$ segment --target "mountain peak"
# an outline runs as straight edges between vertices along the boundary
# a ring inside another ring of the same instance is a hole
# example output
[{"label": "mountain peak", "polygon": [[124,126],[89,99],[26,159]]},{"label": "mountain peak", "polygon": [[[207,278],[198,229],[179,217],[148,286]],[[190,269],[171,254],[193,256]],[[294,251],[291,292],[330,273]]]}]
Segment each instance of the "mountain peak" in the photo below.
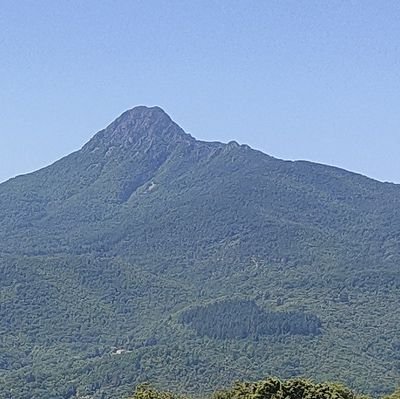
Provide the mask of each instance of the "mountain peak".
[{"label": "mountain peak", "polygon": [[169,116],[163,109],[157,106],[149,107],[141,105],[133,108],[124,112],[105,129],[97,133],[84,148],[91,150],[95,147],[103,146],[107,147],[116,146],[128,147],[150,141],[152,142],[160,140],[167,142],[182,141],[190,141],[194,140],[191,136],[185,133]]},{"label": "mountain peak", "polygon": [[157,106],[149,107],[142,105],[140,105],[135,107],[124,112],[121,116],[117,118],[114,122],[120,122],[124,120],[142,120],[142,121],[146,120],[154,122],[162,120],[166,122],[172,122],[172,121],[168,114],[161,108]]}]

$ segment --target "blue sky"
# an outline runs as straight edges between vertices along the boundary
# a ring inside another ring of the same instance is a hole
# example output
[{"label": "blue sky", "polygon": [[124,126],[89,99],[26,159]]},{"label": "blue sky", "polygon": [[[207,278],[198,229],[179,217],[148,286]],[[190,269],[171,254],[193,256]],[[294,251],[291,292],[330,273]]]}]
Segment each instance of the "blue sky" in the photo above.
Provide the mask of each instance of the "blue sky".
[{"label": "blue sky", "polygon": [[305,159],[338,166],[385,181],[400,182],[400,22],[400,1],[327,1],[272,1],[222,1],[196,0],[180,1],[88,0],[82,1],[2,0],[0,7],[0,180],[37,169],[79,148],[97,131],[104,127],[123,111],[138,104],[159,105],[188,132],[200,139],[246,143],[271,155],[286,159]]}]

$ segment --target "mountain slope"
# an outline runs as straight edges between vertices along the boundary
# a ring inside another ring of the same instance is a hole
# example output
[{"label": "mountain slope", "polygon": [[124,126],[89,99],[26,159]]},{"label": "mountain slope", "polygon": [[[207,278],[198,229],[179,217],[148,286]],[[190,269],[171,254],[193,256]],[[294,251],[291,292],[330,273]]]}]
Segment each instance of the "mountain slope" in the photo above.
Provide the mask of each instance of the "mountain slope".
[{"label": "mountain slope", "polygon": [[[382,183],[336,168],[312,163],[281,161],[243,145],[200,142],[184,132],[159,108],[137,107],[126,112],[97,134],[80,150],[37,172],[0,184],[0,326],[3,338],[0,344],[0,394],[6,398],[67,398],[87,394],[94,396],[128,394],[135,383],[148,379],[163,386],[175,381],[182,390],[197,392],[240,378],[256,378],[267,374],[310,375],[323,379],[341,379],[357,389],[375,393],[393,388],[400,371],[400,347],[397,330],[399,320],[400,186]],[[251,330],[248,312],[265,316],[270,326]],[[228,338],[225,331],[238,331]],[[259,336],[258,331],[274,331]]]}]

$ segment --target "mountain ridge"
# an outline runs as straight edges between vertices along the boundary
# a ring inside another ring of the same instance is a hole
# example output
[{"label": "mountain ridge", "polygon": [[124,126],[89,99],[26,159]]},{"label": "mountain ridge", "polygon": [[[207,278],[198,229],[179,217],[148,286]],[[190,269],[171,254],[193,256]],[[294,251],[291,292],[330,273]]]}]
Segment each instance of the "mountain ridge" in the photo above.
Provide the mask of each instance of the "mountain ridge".
[{"label": "mountain ridge", "polygon": [[[156,136],[158,135],[154,134],[156,129],[161,127],[161,133],[165,127],[172,127],[177,137],[186,138],[188,142],[194,142],[212,145],[219,145],[228,146],[228,148],[244,148],[259,152],[271,158],[286,162],[304,163],[331,168],[367,178],[384,184],[400,186],[400,184],[386,181],[381,181],[360,173],[345,169],[341,167],[313,161],[300,159],[292,160],[286,160],[274,157],[261,150],[251,147],[247,144],[240,144],[234,140],[225,143],[218,141],[209,141],[199,140],[187,133],[175,122],[171,118],[160,106],[151,106],[139,105],[125,111],[110,123],[106,128],[101,130],[96,133],[79,149],[62,157],[51,164],[44,167],[28,173],[18,175],[0,183],[0,185],[6,183],[10,180],[14,180],[50,167],[66,157],[82,151],[94,151],[97,143],[102,142],[107,146],[112,147],[113,143],[112,139],[124,139],[123,131],[129,134],[136,130],[137,126],[132,125],[126,126],[131,122],[139,119],[141,124],[146,128],[153,125],[153,129],[139,129],[139,132]],[[113,133],[114,135],[106,140],[108,133]],[[139,139],[144,137],[139,135]],[[134,142],[127,141],[131,144]],[[162,124],[158,124],[161,120]]]}]

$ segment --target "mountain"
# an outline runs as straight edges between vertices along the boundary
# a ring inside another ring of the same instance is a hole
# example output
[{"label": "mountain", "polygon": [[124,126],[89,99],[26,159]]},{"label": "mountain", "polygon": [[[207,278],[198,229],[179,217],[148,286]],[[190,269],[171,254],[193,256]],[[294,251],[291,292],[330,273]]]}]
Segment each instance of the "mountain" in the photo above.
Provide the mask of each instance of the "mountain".
[{"label": "mountain", "polygon": [[7,399],[114,398],[129,396],[137,383],[147,380],[161,387],[173,385],[182,392],[202,393],[231,383],[234,379],[252,379],[275,374],[283,378],[302,375],[324,380],[342,380],[356,390],[376,395],[393,390],[400,376],[400,338],[398,334],[400,295],[400,186],[376,181],[338,168],[302,161],[283,161],[236,143],[201,142],[186,134],[161,108],[140,107],[128,110],[76,152],[39,171],[12,179],[0,185],[0,397]]}]

